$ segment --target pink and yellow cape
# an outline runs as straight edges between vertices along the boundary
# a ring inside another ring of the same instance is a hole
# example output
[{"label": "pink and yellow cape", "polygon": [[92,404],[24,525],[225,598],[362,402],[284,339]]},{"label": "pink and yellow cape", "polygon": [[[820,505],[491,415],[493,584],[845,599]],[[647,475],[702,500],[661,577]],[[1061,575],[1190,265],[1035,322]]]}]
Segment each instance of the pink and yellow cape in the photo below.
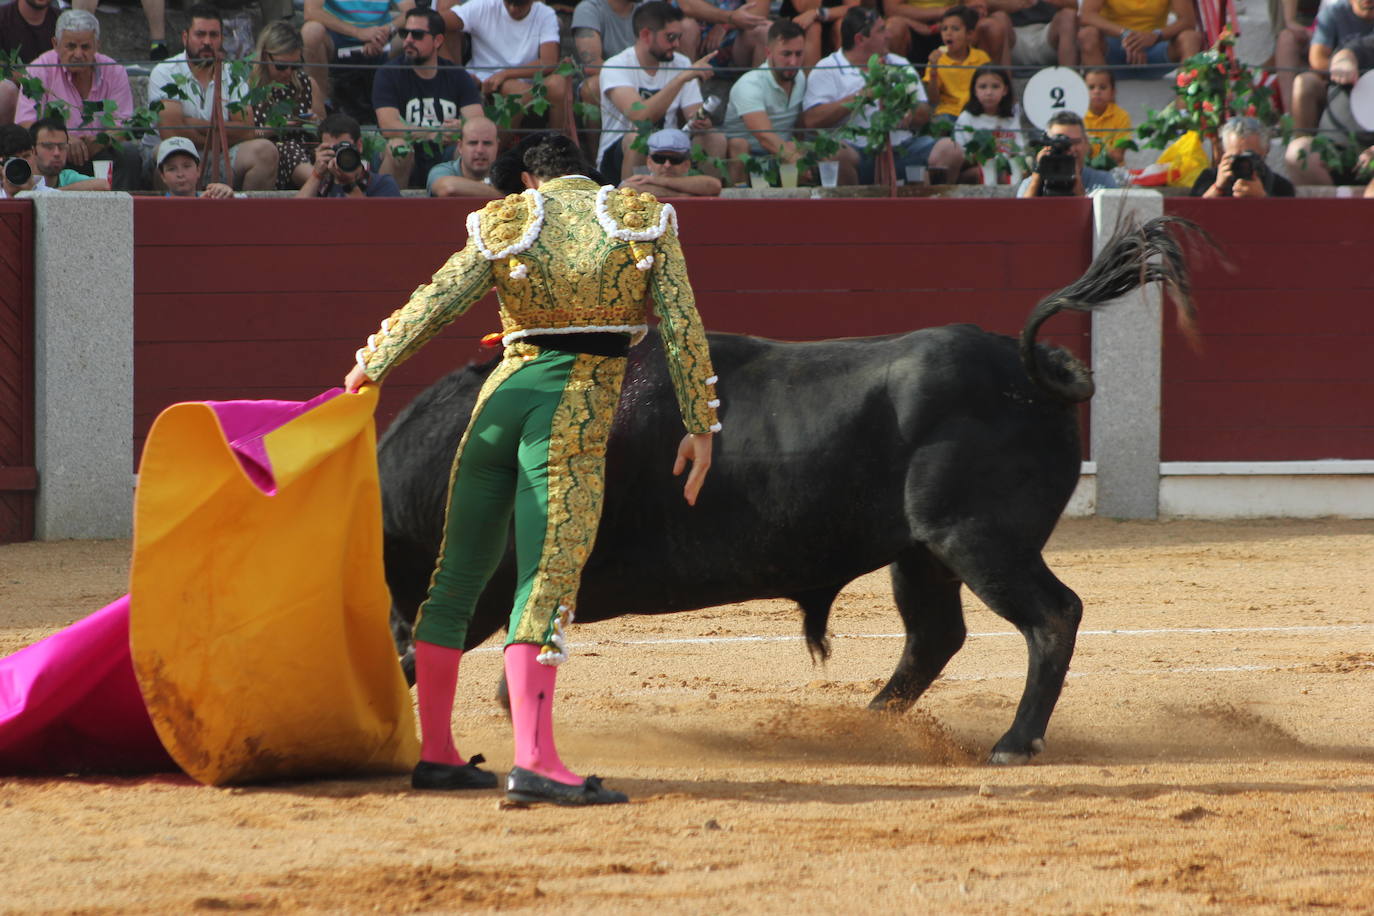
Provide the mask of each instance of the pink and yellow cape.
[{"label": "pink and yellow cape", "polygon": [[76,624],[0,662],[0,773],[142,772],[180,768],[202,783],[213,784],[407,771],[419,758],[411,702],[386,623],[390,600],[382,573],[380,504],[372,418],[377,391],[368,388],[349,396],[335,390],[308,402],[242,401],[177,404],[157,418],[145,447],[135,499],[135,532],[130,594]]}]

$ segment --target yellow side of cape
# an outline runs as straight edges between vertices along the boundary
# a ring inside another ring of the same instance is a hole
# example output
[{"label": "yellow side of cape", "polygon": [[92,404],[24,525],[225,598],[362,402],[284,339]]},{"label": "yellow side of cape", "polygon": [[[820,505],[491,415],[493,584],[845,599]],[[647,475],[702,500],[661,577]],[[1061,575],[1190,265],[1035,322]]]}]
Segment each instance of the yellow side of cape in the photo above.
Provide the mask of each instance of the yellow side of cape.
[{"label": "yellow side of cape", "polygon": [[399,772],[413,768],[419,753],[410,697],[388,629],[389,594],[383,577],[380,503],[373,420],[377,389],[366,388],[359,394],[337,396],[268,434],[264,441],[276,480],[275,496],[261,492],[242,471],[209,405],[177,404],[157,418],[145,447],[136,499],[130,630],[133,665],[151,718],[168,752],[195,780],[214,785],[266,780]]}]

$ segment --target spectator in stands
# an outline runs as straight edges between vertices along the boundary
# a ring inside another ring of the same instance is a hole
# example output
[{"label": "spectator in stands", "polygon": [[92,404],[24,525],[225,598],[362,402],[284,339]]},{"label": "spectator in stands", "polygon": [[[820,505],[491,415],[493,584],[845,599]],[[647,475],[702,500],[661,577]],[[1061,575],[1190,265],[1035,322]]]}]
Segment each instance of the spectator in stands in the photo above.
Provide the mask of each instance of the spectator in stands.
[{"label": "spectator in stands", "polygon": [[378,64],[383,60],[396,29],[403,24],[405,14],[416,5],[413,0],[351,0],[304,0],[304,23],[301,30],[305,47],[304,55],[313,76],[329,99],[333,95],[329,67],[344,58],[351,64]]},{"label": "spectator in stands", "polygon": [[0,126],[0,165],[6,165],[12,160],[22,160],[29,165],[29,176],[27,180],[16,184],[10,182],[8,171],[0,171],[0,200],[13,198],[24,192],[55,190],[46,188],[45,184],[35,168],[34,145],[29,131],[16,125],[11,124]]},{"label": "spectator in stands", "polygon": [[552,72],[557,66],[560,53],[560,39],[558,19],[552,8],[539,0],[469,0],[451,11],[457,18],[459,27],[470,36],[472,45],[470,72],[481,81],[481,89],[485,97],[500,94],[528,99],[534,75],[542,72],[549,105],[547,113],[549,128],[560,132],[567,127],[568,79]]},{"label": "spectator in stands", "polygon": [[939,23],[942,45],[930,53],[926,76],[929,96],[936,100],[935,115],[953,121],[962,112],[970,97],[974,70],[992,62],[988,55],[971,44],[972,32],[977,20],[976,14],[968,6],[958,5],[946,10]]},{"label": "spectator in stands", "polygon": [[612,183],[627,177],[646,162],[644,154],[630,148],[637,134],[635,124],[646,122],[658,128],[687,126],[708,155],[722,157],[727,153],[724,134],[713,129],[709,118],[699,117],[702,102],[699,81],[711,73],[707,57],[693,63],[674,51],[682,37],[683,13],[662,0],[650,0],[635,9],[636,44],[607,60],[601,75],[602,92],[601,109],[602,131],[597,157],[598,170]]},{"label": "spectator in stands", "polygon": [[[215,95],[215,62],[222,57],[222,17],[215,7],[198,2],[188,10],[189,23],[181,35],[185,50],[155,67],[149,77],[148,96],[150,102],[161,101],[164,106],[159,115],[159,131],[162,140],[175,135],[186,137],[202,149],[207,145]],[[269,190],[276,188],[278,157],[277,149],[271,140],[254,136],[251,107],[246,104],[250,89],[245,81],[233,77],[226,69],[225,82],[221,92],[221,111],[229,147],[229,163],[219,174],[233,174],[234,186],[247,190]],[[149,158],[154,158],[159,136],[150,133],[145,140]]]},{"label": "spectator in stands", "polygon": [[[278,155],[276,186],[279,190],[297,189],[305,182],[312,168],[311,153],[307,142],[310,136],[300,128],[307,123],[317,124],[326,115],[322,89],[303,68],[303,43],[300,33],[288,22],[277,20],[267,24],[260,34],[253,56],[255,61],[250,78],[252,87],[266,91],[267,95],[253,104],[253,119],[260,136],[273,141]],[[285,125],[271,126],[271,121],[285,119]]]},{"label": "spectator in stands", "polygon": [[691,156],[691,140],[685,132],[677,129],[664,129],[651,134],[648,140],[648,174],[633,174],[620,185],[664,197],[719,197],[722,187],[720,179],[693,171]]},{"label": "spectator in stands", "polygon": [[739,68],[754,67],[761,63],[766,53],[770,6],[769,0],[678,0],[678,7],[693,23],[691,30],[701,34],[700,40],[694,45],[687,43],[693,54],[712,54],[714,66],[725,68]]},{"label": "spectator in stands", "polygon": [[[1006,156],[1018,155],[1021,147],[1021,126],[1020,109],[1016,102],[1012,78],[1008,70],[986,63],[977,69],[973,76],[970,98],[955,123],[954,140],[965,150],[978,131],[987,131],[993,136],[999,154]],[[971,164],[963,173],[961,180],[973,183],[982,182],[982,170]]]},{"label": "spectator in stands", "polygon": [[[1120,73],[1122,78],[1153,79],[1168,71],[1169,65],[1197,53],[1201,47],[1201,37],[1197,30],[1193,0],[1099,0],[1083,0],[1079,15],[1080,26],[1078,39],[1082,64],[1089,67],[1137,65]],[[1139,67],[1146,64],[1159,65],[1152,67]],[[1168,21],[1171,11],[1175,20]]]},{"label": "spectator in stands", "polygon": [[637,0],[581,0],[573,10],[572,33],[578,62],[585,75],[579,92],[581,100],[588,104],[599,105],[600,89],[600,67],[606,59],[619,53],[634,44],[636,35],[633,26],[633,15]]},{"label": "spectator in stands", "polygon": [[992,10],[1008,14],[1012,32],[1011,62],[1015,67],[1036,68],[1055,65],[1072,67],[1078,65],[1078,0],[989,0]]},{"label": "spectator in stands", "polygon": [[[400,190],[392,177],[387,173],[370,174],[361,143],[361,128],[356,119],[341,113],[335,113],[326,118],[320,125],[319,144],[316,149],[314,167],[310,176],[296,195],[297,198],[388,197],[401,197]],[[346,161],[339,162],[341,154]]]},{"label": "spectator in stands", "polygon": [[[738,158],[746,153],[756,157],[771,156],[784,163],[796,162],[803,154],[794,137],[794,129],[801,112],[808,77],[801,70],[805,49],[805,32],[792,19],[780,19],[772,24],[768,33],[768,53],[764,63],[741,76],[731,90],[724,123],[732,181],[738,183],[744,181],[744,169]],[[857,153],[851,147],[843,147],[840,159],[841,184],[853,184],[856,180]]]},{"label": "spectator in stands", "polygon": [[232,198],[235,192],[227,185],[216,182],[209,183],[203,191],[197,191],[201,175],[201,160],[199,152],[191,141],[183,137],[172,137],[159,144],[156,156],[156,167],[166,188],[166,197],[189,198],[204,197],[214,199]]},{"label": "spectator in stands", "polygon": [[23,96],[18,103],[14,122],[26,126],[33,124],[52,105],[65,106],[64,120],[70,135],[67,160],[73,168],[90,175],[92,159],[113,160],[113,188],[120,190],[135,190],[142,187],[142,159],[135,143],[103,142],[97,136],[107,128],[82,110],[87,102],[114,102],[113,127],[123,123],[133,112],[131,87],[125,69],[111,58],[99,53],[99,22],[92,13],[69,9],[58,18],[53,49],[33,59],[31,73],[43,84],[44,90],[40,101]]},{"label": "spectator in stands", "polygon": [[1327,73],[1334,64],[1333,53],[1374,30],[1374,0],[1332,0],[1323,4],[1316,16],[1316,24],[1308,53],[1308,60],[1311,70],[1297,75],[1293,85],[1293,98],[1291,112],[1295,130],[1310,131],[1318,126],[1329,99]]},{"label": "spectator in stands", "polygon": [[1341,150],[1348,148],[1353,134],[1354,141],[1363,151],[1353,171],[1332,173],[1312,148],[1313,136],[1294,137],[1286,150],[1285,160],[1289,175],[1296,185],[1323,185],[1363,183],[1363,173],[1369,166],[1374,150],[1374,131],[1365,130],[1355,118],[1351,108],[1351,90],[1362,74],[1374,69],[1374,31],[1349,42],[1330,59],[1330,83],[1325,110],[1319,124],[1327,137]]},{"label": "spectator in stands", "polygon": [[[155,61],[165,60],[169,54],[166,38],[165,0],[140,0],[150,37],[149,59]],[[71,8],[94,14],[97,8],[98,0],[72,0]]]},{"label": "spectator in stands", "polygon": [[[1263,124],[1253,117],[1238,116],[1230,119],[1222,126],[1219,132],[1223,155],[1217,167],[1204,170],[1197,179],[1191,191],[1191,196],[1212,198],[1225,197],[1295,197],[1294,185],[1268,168],[1265,162],[1269,146],[1269,134]],[[1246,177],[1238,176],[1237,171],[1243,171]],[[1238,168],[1238,158],[1243,164]]]},{"label": "spectator in stands", "polygon": [[[40,55],[52,49],[58,15],[51,0],[13,0],[0,7],[0,56],[18,52],[20,61],[27,64]],[[19,94],[17,82],[4,78],[0,83],[0,125],[13,124]]]},{"label": "spectator in stands", "polygon": [[456,137],[464,120],[483,116],[481,87],[475,78],[440,55],[445,41],[443,20],[436,11],[426,8],[408,12],[401,31],[403,53],[378,72],[374,83],[373,102],[379,127],[388,139],[379,169],[393,177],[400,188],[410,187],[412,179],[425,180],[431,169],[454,158]]},{"label": "spectator in stands", "polygon": [[1111,173],[1086,166],[1085,163],[1089,148],[1083,121],[1075,112],[1058,112],[1050,118],[1045,132],[1050,136],[1066,136],[1072,140],[1071,154],[1075,161],[1072,185],[1062,189],[1056,188],[1046,183],[1042,174],[1042,164],[1051,151],[1051,146],[1044,146],[1037,154],[1035,171],[1023,180],[1017,191],[1017,196],[1025,198],[1047,196],[1084,196],[1094,190],[1116,188],[1117,184]]},{"label": "spectator in stands", "polygon": [[1274,58],[1280,97],[1283,111],[1293,113],[1293,95],[1295,79],[1299,72],[1307,67],[1311,40],[1317,14],[1322,0],[1281,0],[1275,12],[1275,3],[1270,5],[1271,15],[1277,14],[1275,23],[1276,40]]},{"label": "spectator in stands", "polygon": [[1096,157],[1105,149],[1110,157],[1119,165],[1124,164],[1125,150],[1114,146],[1117,139],[1131,136],[1131,120],[1129,114],[1115,103],[1116,85],[1113,72],[1106,68],[1092,68],[1083,75],[1089,92],[1089,110],[1084,115],[1085,126],[1088,132],[1091,156]]},{"label": "spectator in stands", "polygon": [[36,120],[29,128],[33,156],[32,165],[46,186],[53,189],[91,191],[110,191],[110,183],[104,179],[96,179],[68,167],[70,146],[68,130],[62,120],[54,117]]},{"label": "spectator in stands", "polygon": [[[940,23],[947,9],[954,5],[946,0],[882,0],[882,11],[887,20],[892,52],[923,65],[944,42],[940,32]],[[965,5],[973,11],[976,17],[971,44],[987,54],[991,60],[1005,67],[1010,65],[1013,39],[1011,18],[1002,10],[990,11],[987,0],[971,0]]]},{"label": "spectator in stands", "polygon": [[467,120],[462,125],[460,141],[454,158],[450,161],[437,164],[429,170],[426,183],[429,194],[435,197],[472,197],[494,199],[505,195],[493,187],[490,172],[498,151],[498,131],[495,123],[484,117],[475,117]]},{"label": "spectator in stands", "polygon": [[[859,98],[864,88],[864,72],[871,56],[877,55],[889,65],[907,68],[913,78],[913,107],[904,120],[903,129],[892,132],[891,139],[898,176],[910,165],[944,169],[950,178],[957,178],[963,164],[963,152],[952,139],[912,134],[929,123],[931,112],[924,89],[908,61],[888,51],[886,22],[876,10],[863,7],[853,7],[845,15],[841,24],[841,50],[823,59],[809,74],[800,123],[807,129],[865,128],[877,106],[873,102],[852,111],[849,105]],[[859,156],[858,181],[871,184],[875,175],[876,151],[868,151],[866,138],[856,137],[845,142],[854,148]]]}]

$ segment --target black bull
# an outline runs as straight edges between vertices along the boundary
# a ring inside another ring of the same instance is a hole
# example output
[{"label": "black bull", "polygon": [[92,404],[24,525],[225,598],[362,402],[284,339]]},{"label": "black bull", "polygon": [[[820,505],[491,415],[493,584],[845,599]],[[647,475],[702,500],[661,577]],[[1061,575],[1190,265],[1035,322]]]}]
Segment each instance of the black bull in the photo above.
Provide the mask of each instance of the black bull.
[{"label": "black bull", "polygon": [[[1033,311],[1019,341],[964,324],[881,337],[792,344],[722,333],[709,335],[722,400],[722,431],[698,505],[689,508],[669,470],[683,427],[656,336],[633,349],[610,440],[605,505],[596,545],[585,568],[577,603],[579,625],[630,613],[659,614],[765,598],[789,598],[801,605],[804,635],[813,654],[828,655],[827,622],[832,602],[847,582],[890,565],[895,603],[906,629],[905,645],[892,677],[871,702],[874,709],[905,710],[929,687],[966,638],[959,588],[964,585],[1019,630],[1029,646],[1028,678],[1012,726],[991,751],[992,763],[1021,763],[1039,751],[1073,653],[1082,603],[1046,566],[1041,553],[1079,478],[1081,452],[1075,405],[1093,395],[1091,375],[1070,353],[1034,341],[1040,324],[1061,309],[1091,310],[1150,281],[1164,281],[1183,315],[1191,317],[1186,266],[1165,220],[1116,235],[1081,279],[1045,299]],[[403,652],[439,546],[452,455],[490,364],[454,371],[419,396],[395,421],[378,446],[384,506],[386,576],[393,596],[393,627]],[[472,648],[506,625],[514,593],[513,553],[509,552],[478,603],[467,641]]]}]

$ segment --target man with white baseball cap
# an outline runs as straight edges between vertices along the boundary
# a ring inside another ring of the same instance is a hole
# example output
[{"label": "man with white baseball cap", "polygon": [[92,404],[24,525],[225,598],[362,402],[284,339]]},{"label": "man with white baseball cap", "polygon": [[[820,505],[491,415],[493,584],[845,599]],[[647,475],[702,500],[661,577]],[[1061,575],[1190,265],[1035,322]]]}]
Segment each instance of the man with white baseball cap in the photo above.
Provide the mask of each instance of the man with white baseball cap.
[{"label": "man with white baseball cap", "polygon": [[718,179],[704,174],[691,174],[691,138],[681,129],[670,128],[657,131],[648,137],[648,162],[649,174],[633,174],[622,183],[622,187],[629,187],[663,197],[719,196],[722,185]]},{"label": "man with white baseball cap", "polygon": [[191,198],[202,196],[214,199],[230,198],[235,195],[231,187],[221,183],[209,183],[202,193],[197,191],[201,173],[201,156],[194,143],[186,137],[174,136],[162,141],[156,151],[156,167],[167,189],[166,197]]}]

